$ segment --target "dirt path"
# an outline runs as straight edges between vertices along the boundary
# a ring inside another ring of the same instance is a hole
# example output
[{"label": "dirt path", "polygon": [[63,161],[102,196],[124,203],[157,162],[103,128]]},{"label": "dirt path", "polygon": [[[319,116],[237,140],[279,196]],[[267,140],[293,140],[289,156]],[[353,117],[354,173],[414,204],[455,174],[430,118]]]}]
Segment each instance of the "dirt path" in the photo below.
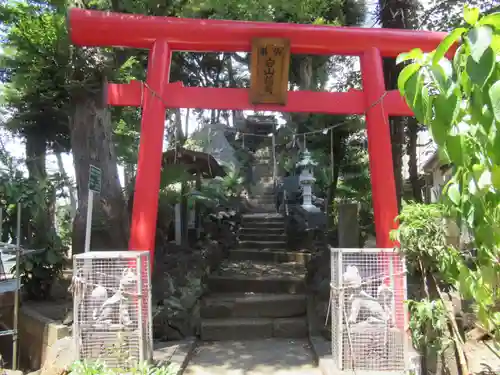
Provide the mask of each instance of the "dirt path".
[{"label": "dirt path", "polygon": [[319,369],[314,366],[312,354],[307,340],[273,339],[245,341],[225,341],[209,343],[202,343],[195,351],[184,373],[186,375],[314,375],[320,375]]}]

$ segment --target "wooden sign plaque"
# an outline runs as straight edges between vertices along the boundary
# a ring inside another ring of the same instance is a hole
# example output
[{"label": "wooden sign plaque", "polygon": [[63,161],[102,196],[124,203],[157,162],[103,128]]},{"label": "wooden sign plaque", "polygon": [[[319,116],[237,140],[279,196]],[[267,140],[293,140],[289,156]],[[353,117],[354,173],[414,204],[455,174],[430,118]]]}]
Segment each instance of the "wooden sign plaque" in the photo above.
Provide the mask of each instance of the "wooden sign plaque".
[{"label": "wooden sign plaque", "polygon": [[250,98],[252,104],[269,104],[286,105],[287,101],[288,83],[290,60],[290,43],[288,39],[274,38],[256,38],[252,39],[251,71]]}]

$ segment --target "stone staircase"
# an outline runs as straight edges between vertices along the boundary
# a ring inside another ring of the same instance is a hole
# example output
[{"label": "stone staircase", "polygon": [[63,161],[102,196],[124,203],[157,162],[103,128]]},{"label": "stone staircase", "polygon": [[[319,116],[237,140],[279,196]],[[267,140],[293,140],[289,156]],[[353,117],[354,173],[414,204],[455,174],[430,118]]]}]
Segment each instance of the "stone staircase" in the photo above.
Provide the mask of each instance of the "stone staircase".
[{"label": "stone staircase", "polygon": [[252,207],[251,211],[256,213],[263,212],[276,212],[276,205],[274,191],[273,166],[273,161],[269,148],[264,148],[255,154],[255,162],[252,168],[253,172],[252,172],[254,183],[252,187],[251,185],[248,201]]},{"label": "stone staircase", "polygon": [[286,251],[283,216],[277,214],[261,213],[243,215],[239,248],[231,251],[229,257],[222,265],[219,271],[209,277],[208,284],[210,293],[202,301],[200,313],[202,319],[200,333],[202,340],[209,341],[258,339],[274,337],[287,338],[296,338],[305,337],[308,332],[306,315],[305,274],[305,264],[311,255]]}]

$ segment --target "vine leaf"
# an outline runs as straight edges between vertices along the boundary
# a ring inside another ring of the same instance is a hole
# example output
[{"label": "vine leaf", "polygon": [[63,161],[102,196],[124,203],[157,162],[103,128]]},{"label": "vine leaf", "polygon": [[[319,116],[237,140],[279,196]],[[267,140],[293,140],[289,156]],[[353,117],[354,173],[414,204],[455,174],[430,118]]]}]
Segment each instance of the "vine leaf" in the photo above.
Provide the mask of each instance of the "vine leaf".
[{"label": "vine leaf", "polygon": [[411,50],[411,51],[407,53],[403,53],[399,54],[396,60],[396,64],[399,64],[406,61],[411,60],[419,60],[423,59],[424,55],[422,50],[420,48],[416,48]]},{"label": "vine leaf", "polygon": [[[415,74],[417,73],[420,68],[420,64],[414,63],[406,66],[401,72],[398,77],[398,82],[397,82],[399,90],[401,95],[404,96],[406,91],[406,84],[411,77]],[[408,90],[415,91],[415,88],[412,87],[407,89],[410,89]]]},{"label": "vine leaf", "polygon": [[457,184],[455,183],[450,183],[448,186],[447,191],[447,195],[451,202],[457,206],[459,206],[460,202],[460,197],[461,199],[459,188]]},{"label": "vine leaf", "polygon": [[468,40],[470,45],[472,58],[479,64],[481,58],[490,45],[492,40],[493,34],[491,27],[484,25],[473,28],[468,34]]},{"label": "vine leaf", "polygon": [[481,57],[477,63],[473,56],[469,56],[467,60],[466,70],[472,82],[477,85],[483,88],[486,83],[491,76],[493,72],[495,64],[495,57],[494,53],[492,49],[488,47]]},{"label": "vine leaf", "polygon": [[492,170],[492,183],[495,188],[495,189],[500,190],[500,166],[498,165],[493,165]]},{"label": "vine leaf", "polygon": [[464,10],[464,19],[468,24],[472,26],[476,24],[479,18],[479,9],[475,7],[471,7],[467,5],[465,5]]},{"label": "vine leaf", "polygon": [[445,55],[453,44],[458,41],[461,37],[467,30],[466,28],[458,28],[454,30],[441,42],[436,50],[432,61],[434,65],[439,63],[440,61]]},{"label": "vine leaf", "polygon": [[462,140],[460,136],[451,136],[446,139],[446,149],[451,160],[453,160],[456,165],[459,166],[463,164],[463,163]]},{"label": "vine leaf", "polygon": [[496,12],[488,15],[484,17],[480,20],[479,24],[484,25],[489,25],[498,30],[500,30],[500,12]]},{"label": "vine leaf", "polygon": [[491,102],[492,107],[494,116],[496,121],[500,123],[500,80],[499,80],[492,85],[489,90],[489,95]]}]

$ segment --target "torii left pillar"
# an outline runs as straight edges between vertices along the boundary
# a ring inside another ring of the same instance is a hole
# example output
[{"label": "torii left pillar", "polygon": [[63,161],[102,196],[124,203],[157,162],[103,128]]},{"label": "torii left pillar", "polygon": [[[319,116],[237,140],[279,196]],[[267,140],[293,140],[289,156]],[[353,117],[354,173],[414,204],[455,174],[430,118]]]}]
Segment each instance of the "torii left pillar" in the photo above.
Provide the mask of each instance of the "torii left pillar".
[{"label": "torii left pillar", "polygon": [[142,114],[138,161],[129,246],[129,250],[148,250],[150,254],[151,271],[154,263],[155,237],[157,216],[157,204],[159,193],[164,134],[166,108],[161,98],[165,96],[170,73],[171,53],[168,43],[163,40],[156,40],[149,53],[147,76],[147,89],[143,90]]}]

